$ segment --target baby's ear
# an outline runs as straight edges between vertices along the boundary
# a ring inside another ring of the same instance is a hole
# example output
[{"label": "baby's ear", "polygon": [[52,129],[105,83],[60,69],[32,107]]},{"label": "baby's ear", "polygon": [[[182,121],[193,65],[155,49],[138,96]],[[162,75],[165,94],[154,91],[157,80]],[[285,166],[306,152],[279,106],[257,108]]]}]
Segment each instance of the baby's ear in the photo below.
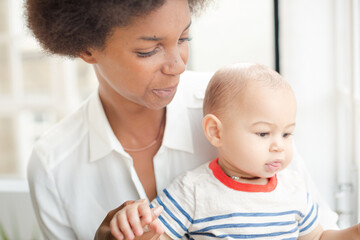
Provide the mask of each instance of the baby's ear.
[{"label": "baby's ear", "polygon": [[221,140],[220,135],[222,127],[222,123],[221,122],[215,115],[211,114],[207,114],[203,119],[203,129],[206,137],[212,145],[216,147],[220,147]]}]

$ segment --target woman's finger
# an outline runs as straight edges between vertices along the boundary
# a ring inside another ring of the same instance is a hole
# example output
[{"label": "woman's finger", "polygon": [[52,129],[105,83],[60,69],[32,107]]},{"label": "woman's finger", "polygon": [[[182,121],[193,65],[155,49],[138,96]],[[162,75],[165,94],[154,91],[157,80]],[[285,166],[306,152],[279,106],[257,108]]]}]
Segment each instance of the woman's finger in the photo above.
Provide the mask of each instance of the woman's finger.
[{"label": "woman's finger", "polygon": [[160,235],[164,233],[165,232],[161,223],[159,219],[155,219],[150,225],[150,227],[154,233],[157,233],[155,234]]}]

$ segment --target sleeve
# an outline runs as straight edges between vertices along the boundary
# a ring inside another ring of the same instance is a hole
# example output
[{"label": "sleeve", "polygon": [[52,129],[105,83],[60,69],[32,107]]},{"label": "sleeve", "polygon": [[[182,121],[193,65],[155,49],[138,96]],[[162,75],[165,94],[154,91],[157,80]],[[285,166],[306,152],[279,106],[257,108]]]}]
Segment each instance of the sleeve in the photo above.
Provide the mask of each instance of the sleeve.
[{"label": "sleeve", "polygon": [[303,214],[299,221],[299,236],[303,236],[310,233],[312,231],[319,225],[319,221],[318,217],[319,211],[319,206],[316,202],[315,203],[308,192],[307,195],[306,203]]},{"label": "sleeve", "polygon": [[339,229],[337,223],[338,219],[338,215],[332,210],[323,198],[320,193],[318,189],[312,179],[307,169],[303,160],[299,154],[296,149],[295,144],[294,145],[294,156],[290,166],[290,168],[299,172],[304,180],[309,192],[312,197],[314,201],[318,203],[319,211],[319,217],[318,215],[319,222],[324,229],[335,229],[333,230]]},{"label": "sleeve", "polygon": [[196,207],[194,199],[194,187],[191,183],[186,181],[186,176],[183,176],[176,179],[169,187],[164,189],[151,203],[151,207],[162,206],[164,209],[163,213],[159,216],[159,220],[162,222],[165,232],[173,239],[180,239],[188,233],[188,230],[192,223],[194,215],[194,211]]},{"label": "sleeve", "polygon": [[29,161],[27,171],[27,175],[32,203],[38,222],[45,239],[59,240],[62,239],[77,239],[75,234],[72,229],[62,205],[56,186],[53,175],[46,168],[44,163],[45,158],[40,146],[35,146]]}]

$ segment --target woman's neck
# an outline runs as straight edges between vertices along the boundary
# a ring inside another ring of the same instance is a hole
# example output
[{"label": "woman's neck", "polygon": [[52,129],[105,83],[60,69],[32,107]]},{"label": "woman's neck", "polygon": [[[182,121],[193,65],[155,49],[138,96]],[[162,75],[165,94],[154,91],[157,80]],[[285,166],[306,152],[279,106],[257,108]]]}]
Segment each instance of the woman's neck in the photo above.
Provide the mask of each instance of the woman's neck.
[{"label": "woman's neck", "polygon": [[165,127],[165,120],[166,108],[153,110],[133,104],[121,101],[121,99],[107,99],[106,94],[103,98],[100,93],[100,98],[107,118],[114,133],[123,148],[133,159],[133,165],[142,184],[148,198],[151,199],[155,198],[157,194],[153,160],[161,145],[162,140]]},{"label": "woman's neck", "polygon": [[119,101],[114,101],[114,99],[109,99],[100,93],[100,97],[104,110],[106,116],[115,135],[120,142],[122,146],[132,149],[139,149],[150,144],[159,137],[160,132],[161,138],[165,125],[165,108],[153,110],[128,101],[129,102]]}]

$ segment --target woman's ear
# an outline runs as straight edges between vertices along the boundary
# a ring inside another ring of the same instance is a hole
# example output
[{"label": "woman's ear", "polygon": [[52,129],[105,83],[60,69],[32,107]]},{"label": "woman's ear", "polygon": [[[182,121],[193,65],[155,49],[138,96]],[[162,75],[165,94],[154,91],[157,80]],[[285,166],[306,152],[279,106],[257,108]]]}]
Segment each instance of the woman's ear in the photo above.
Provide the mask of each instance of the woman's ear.
[{"label": "woman's ear", "polygon": [[203,119],[203,129],[206,137],[212,145],[216,147],[220,147],[221,145],[221,137],[222,124],[221,122],[215,115],[211,114],[207,114]]},{"label": "woman's ear", "polygon": [[78,57],[85,61],[87,63],[91,64],[95,64],[97,62],[93,54],[93,51],[91,50],[86,50],[82,52],[81,52],[79,56]]}]

